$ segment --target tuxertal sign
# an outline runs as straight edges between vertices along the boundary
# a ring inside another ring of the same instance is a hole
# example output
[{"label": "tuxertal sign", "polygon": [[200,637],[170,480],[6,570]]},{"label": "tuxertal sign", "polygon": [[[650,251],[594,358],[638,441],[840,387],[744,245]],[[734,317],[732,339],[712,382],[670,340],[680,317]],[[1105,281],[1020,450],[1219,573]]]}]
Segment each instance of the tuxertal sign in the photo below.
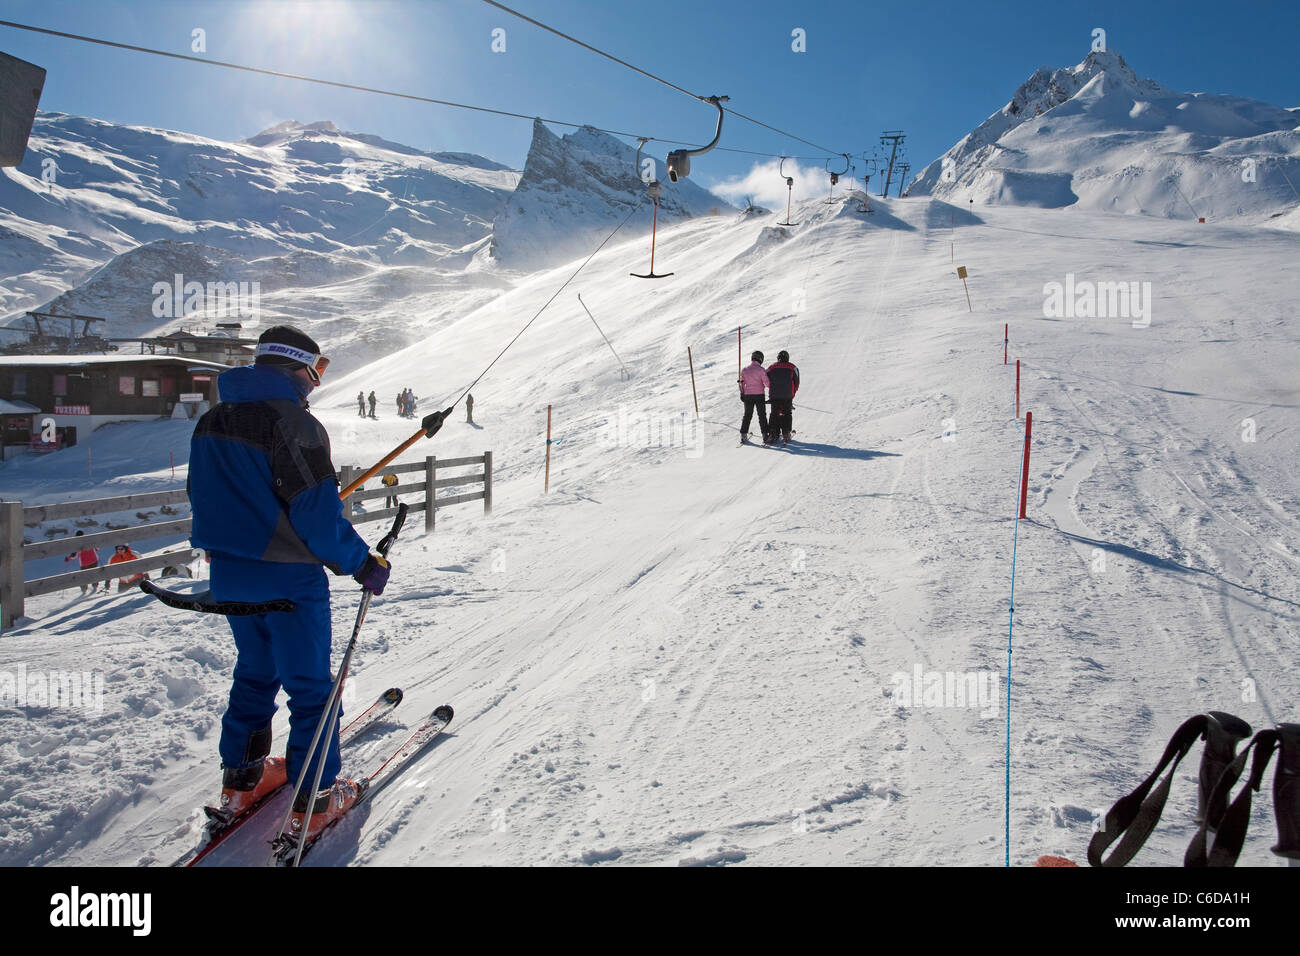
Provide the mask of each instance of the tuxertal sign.
[{"label": "tuxertal sign", "polygon": [[79,415],[84,416],[89,416],[91,412],[88,405],[55,405],[54,410],[54,414],[59,415],[75,416]]}]

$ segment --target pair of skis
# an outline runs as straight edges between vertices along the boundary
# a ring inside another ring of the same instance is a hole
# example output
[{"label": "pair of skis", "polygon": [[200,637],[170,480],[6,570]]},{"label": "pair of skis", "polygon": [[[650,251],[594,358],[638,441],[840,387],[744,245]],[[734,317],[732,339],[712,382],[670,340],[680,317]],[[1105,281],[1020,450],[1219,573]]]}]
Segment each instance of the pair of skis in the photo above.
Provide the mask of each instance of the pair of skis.
[{"label": "pair of skis", "polygon": [[400,772],[417,758],[442,732],[455,715],[451,705],[441,705],[403,741],[401,745],[359,782],[361,793],[353,804],[314,834],[308,834],[299,852],[299,838],[287,832],[280,833],[272,842],[273,859],[278,866],[296,867],[323,835],[331,829],[350,812],[368,801],[397,777]]},{"label": "pair of skis", "polygon": [[[277,794],[285,789],[286,785],[269,792],[259,801],[238,817],[233,818],[223,809],[205,805],[204,811],[208,818],[200,844],[172,864],[177,867],[193,867],[219,846],[245,824]],[[390,688],[364,711],[346,724],[340,731],[340,748],[348,746],[362,734],[392,712],[403,699],[403,691],[398,688]]]},{"label": "pair of skis", "polygon": [[[366,777],[367,789],[363,799],[369,799],[424,750],[443,730],[453,717],[453,709],[444,704],[410,734],[396,750],[373,772]],[[244,813],[233,819],[221,809],[208,806],[203,808],[208,817],[203,837],[199,844],[173,863],[174,867],[191,867],[198,864],[265,809],[272,799],[288,787],[287,783],[266,795]],[[403,699],[403,691],[398,688],[390,688],[364,711],[346,724],[340,732],[340,747],[346,747],[392,712]],[[276,848],[276,862],[280,865],[292,865],[297,853],[297,840],[283,833],[273,844]],[[303,849],[303,857],[325,829],[315,836]],[[282,859],[279,851],[287,840],[287,859]]]}]

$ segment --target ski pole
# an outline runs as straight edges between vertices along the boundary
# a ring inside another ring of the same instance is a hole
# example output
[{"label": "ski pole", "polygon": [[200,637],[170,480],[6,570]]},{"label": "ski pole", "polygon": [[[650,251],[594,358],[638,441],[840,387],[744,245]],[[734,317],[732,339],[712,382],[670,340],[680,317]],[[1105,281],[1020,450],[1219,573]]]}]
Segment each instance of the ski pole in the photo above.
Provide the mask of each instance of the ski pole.
[{"label": "ski pole", "polygon": [[346,498],[393,460],[423,437],[433,437],[441,427],[443,423],[451,414],[455,407],[454,405],[442,411],[432,413],[424,418],[418,431],[340,491],[340,499]]},{"label": "ski pole", "polygon": [[[353,631],[331,691],[326,707],[319,720],[305,760],[294,787],[293,793],[278,831],[282,835],[289,823],[294,803],[302,789],[308,768],[319,744],[321,750],[303,829],[304,839],[300,839],[295,864],[300,858],[314,809],[315,797],[319,790],[326,754],[337,720],[342,687],[347,675],[352,655],[358,640],[360,630],[373,595],[369,589],[363,589],[362,599]],[[376,548],[380,555],[386,557],[402,528],[408,511],[406,503],[399,503],[397,515],[392,526]],[[277,854],[273,851],[267,865],[274,861]]]}]

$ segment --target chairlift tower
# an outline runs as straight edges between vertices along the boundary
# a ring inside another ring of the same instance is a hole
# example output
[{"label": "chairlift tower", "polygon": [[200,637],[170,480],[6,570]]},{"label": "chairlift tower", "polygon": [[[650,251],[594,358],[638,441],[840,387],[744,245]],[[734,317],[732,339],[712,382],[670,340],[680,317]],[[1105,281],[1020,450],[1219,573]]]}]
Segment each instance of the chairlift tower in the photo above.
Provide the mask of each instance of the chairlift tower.
[{"label": "chairlift tower", "polygon": [[904,188],[907,180],[907,176],[910,169],[910,163],[905,162],[900,165],[900,177],[899,198],[902,197]]},{"label": "chairlift tower", "polygon": [[901,130],[888,130],[882,132],[880,141],[882,145],[892,145],[885,186],[882,192],[882,197],[887,197],[892,180],[892,174],[898,148],[905,139],[905,133]]}]

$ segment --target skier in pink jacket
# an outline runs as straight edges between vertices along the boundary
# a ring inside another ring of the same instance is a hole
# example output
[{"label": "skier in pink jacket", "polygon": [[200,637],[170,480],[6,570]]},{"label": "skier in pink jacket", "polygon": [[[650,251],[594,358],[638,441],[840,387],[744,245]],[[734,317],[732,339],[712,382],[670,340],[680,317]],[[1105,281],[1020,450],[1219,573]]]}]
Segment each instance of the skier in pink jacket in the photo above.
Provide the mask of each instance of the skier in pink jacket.
[{"label": "skier in pink jacket", "polygon": [[741,442],[747,444],[749,427],[754,410],[757,409],[760,430],[766,443],[770,440],[765,401],[765,391],[769,386],[769,379],[762,365],[764,358],[762,351],[754,351],[751,357],[752,363],[742,371],[739,381],[741,398],[744,405],[744,414],[741,426]]}]

